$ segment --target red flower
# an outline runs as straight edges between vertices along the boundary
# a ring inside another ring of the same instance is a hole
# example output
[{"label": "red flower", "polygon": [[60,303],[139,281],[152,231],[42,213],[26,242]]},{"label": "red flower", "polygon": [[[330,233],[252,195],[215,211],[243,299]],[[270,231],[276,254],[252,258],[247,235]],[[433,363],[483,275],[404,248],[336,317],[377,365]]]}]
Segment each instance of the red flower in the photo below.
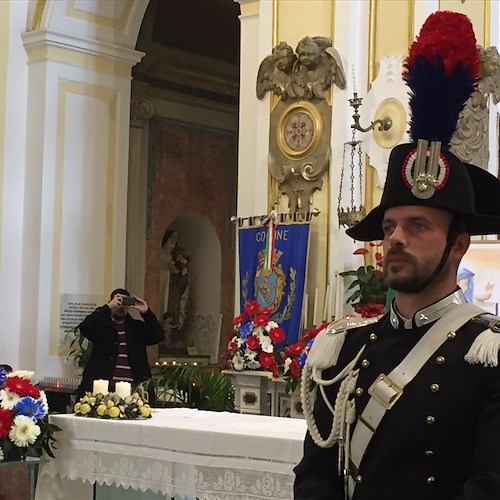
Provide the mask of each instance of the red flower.
[{"label": "red flower", "polygon": [[359,314],[361,314],[361,318],[370,318],[378,316],[383,314],[385,309],[384,304],[370,303],[361,305],[357,304],[353,305],[354,310]]},{"label": "red flower", "polygon": [[0,439],[4,439],[8,437],[9,431],[12,424],[13,416],[13,410],[7,410],[0,408]]},{"label": "red flower", "polygon": [[285,356],[298,356],[302,353],[305,348],[305,343],[301,341],[299,341],[285,348]]},{"label": "red flower", "polygon": [[360,249],[356,249],[353,253],[353,255],[365,255],[369,253],[369,251],[365,248],[358,248]]},{"label": "red flower", "polygon": [[255,300],[247,303],[244,310],[246,314],[251,315],[255,314],[260,308],[259,302]]},{"label": "red flower", "polygon": [[258,358],[260,363],[262,367],[271,369],[273,374],[273,378],[278,376],[278,370],[276,360],[273,354],[269,353],[261,352]]},{"label": "red flower", "polygon": [[273,310],[271,307],[266,307],[261,310],[261,314],[266,314],[264,315],[270,316],[272,314]]},{"label": "red flower", "polygon": [[233,325],[235,325],[240,323],[244,320],[246,315],[243,313],[237,316],[233,319]]},{"label": "red flower", "polygon": [[269,321],[269,317],[266,315],[262,313],[260,313],[254,318],[253,323],[257,326],[266,326]]},{"label": "red flower", "polygon": [[237,348],[237,343],[234,341],[230,341],[228,345],[228,350],[230,354],[234,354],[236,352]]},{"label": "red flower", "polygon": [[381,262],[383,258],[382,254],[379,252],[375,252],[375,259],[377,263]]},{"label": "red flower", "polygon": [[246,341],[246,343],[247,347],[251,350],[256,350],[260,347],[260,343],[258,337],[255,335],[250,335]]},{"label": "red flower", "polygon": [[284,330],[279,327],[274,327],[276,328],[272,328],[269,332],[269,337],[276,343],[280,342],[284,340],[286,336]]},{"label": "red flower", "polygon": [[292,376],[296,377],[300,377],[301,375],[301,369],[299,365],[298,360],[297,358],[293,358],[290,365],[290,371]]},{"label": "red flower", "polygon": [[[6,378],[5,386],[9,391],[16,394],[20,396],[32,395],[35,391],[32,390],[36,388],[34,388],[29,380],[18,376],[15,376]],[[37,397],[39,396],[39,389]]]}]

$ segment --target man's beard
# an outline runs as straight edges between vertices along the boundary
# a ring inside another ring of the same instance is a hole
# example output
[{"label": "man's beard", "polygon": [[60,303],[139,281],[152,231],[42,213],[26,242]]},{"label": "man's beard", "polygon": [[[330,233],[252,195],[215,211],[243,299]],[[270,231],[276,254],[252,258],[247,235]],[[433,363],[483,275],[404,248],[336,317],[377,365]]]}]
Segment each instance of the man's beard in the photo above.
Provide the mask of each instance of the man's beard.
[{"label": "man's beard", "polygon": [[118,321],[123,321],[125,318],[127,314],[124,308],[122,307],[119,308],[114,310],[113,310],[111,314],[113,320]]},{"label": "man's beard", "polygon": [[399,249],[395,248],[388,251],[385,258],[396,255],[405,258],[404,266],[411,267],[413,271],[402,275],[389,271],[390,266],[395,264],[383,264],[383,271],[385,284],[390,288],[396,291],[408,294],[417,293],[441,280],[441,278],[444,274],[444,270],[448,264],[446,263],[433,278],[429,283],[426,283],[435,271],[439,263],[439,259],[435,262],[424,264],[419,264],[414,257]]}]

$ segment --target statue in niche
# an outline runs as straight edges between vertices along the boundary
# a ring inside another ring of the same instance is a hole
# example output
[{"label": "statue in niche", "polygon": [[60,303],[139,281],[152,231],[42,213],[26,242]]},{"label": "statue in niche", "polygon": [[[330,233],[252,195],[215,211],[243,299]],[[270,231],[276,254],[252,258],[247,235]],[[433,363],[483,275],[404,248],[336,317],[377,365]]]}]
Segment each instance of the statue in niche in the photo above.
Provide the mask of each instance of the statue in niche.
[{"label": "statue in niche", "polygon": [[500,102],[500,58],[497,48],[493,46],[486,49],[478,45],[480,60],[480,79],[477,88],[469,98],[460,116],[455,134],[452,138],[450,150],[458,156],[461,160],[475,165],[482,168],[487,168],[489,159],[488,131],[489,113],[489,97],[491,96],[494,103]]},{"label": "statue in niche", "polygon": [[256,91],[258,99],[263,99],[267,92],[271,91],[283,99],[286,99],[286,91],[291,82],[292,69],[297,58],[293,51],[292,47],[284,42],[281,42],[273,48],[271,55],[266,57],[262,62],[259,68],[257,79]]},{"label": "statue in niche", "polygon": [[272,55],[265,58],[259,68],[256,91],[259,99],[263,99],[267,91],[271,91],[283,100],[294,99],[313,100],[314,98],[325,99],[325,92],[333,83],[343,90],[346,85],[346,78],[339,52],[332,47],[331,39],[324,37],[310,37],[306,36],[298,43],[295,56],[291,47],[283,41],[273,49]]},{"label": "statue in niche", "polygon": [[164,343],[166,348],[185,348],[187,344],[185,332],[186,328],[189,305],[189,271],[188,266],[190,259],[183,248],[178,245],[178,233],[174,231],[166,231],[162,241],[162,252],[160,278],[160,300],[161,312],[160,316],[166,339]]}]

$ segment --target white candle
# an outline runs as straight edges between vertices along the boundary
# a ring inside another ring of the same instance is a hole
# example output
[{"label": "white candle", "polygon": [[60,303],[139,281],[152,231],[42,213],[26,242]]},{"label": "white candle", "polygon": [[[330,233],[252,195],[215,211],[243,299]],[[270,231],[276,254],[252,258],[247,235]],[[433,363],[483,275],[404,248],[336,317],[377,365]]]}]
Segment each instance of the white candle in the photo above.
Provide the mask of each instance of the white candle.
[{"label": "white candle", "polygon": [[353,93],[355,93],[357,92],[356,87],[356,78],[354,65],[352,65],[352,73],[353,89]]},{"label": "white candle", "polygon": [[303,316],[302,320],[303,326],[304,331],[307,327],[308,323],[307,324],[308,318],[307,320],[308,310],[308,296],[307,292],[304,293],[303,304]]},{"label": "white candle", "polygon": [[318,300],[319,302],[318,295],[318,289],[316,286],[315,290],[313,306],[313,326],[318,326],[318,315],[317,317],[318,309]]},{"label": "white candle", "polygon": [[329,306],[330,285],[330,283],[327,283],[326,291],[325,292],[324,305],[323,310],[322,321],[326,321],[329,320],[328,312]]},{"label": "white candle", "polygon": [[99,379],[93,381],[93,394],[99,394],[107,395],[108,393],[109,381],[107,380]]},{"label": "white candle", "polygon": [[115,393],[120,397],[123,399],[131,395],[131,385],[129,382],[119,381],[121,382],[116,382],[115,387]]}]

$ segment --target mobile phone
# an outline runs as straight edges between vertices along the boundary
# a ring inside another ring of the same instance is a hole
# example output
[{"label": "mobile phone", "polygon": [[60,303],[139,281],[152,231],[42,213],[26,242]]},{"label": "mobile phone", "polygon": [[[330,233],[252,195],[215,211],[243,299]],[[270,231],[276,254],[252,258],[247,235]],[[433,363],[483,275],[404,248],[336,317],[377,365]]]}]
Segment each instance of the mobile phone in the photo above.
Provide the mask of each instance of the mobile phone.
[{"label": "mobile phone", "polygon": [[123,296],[122,299],[122,305],[125,306],[131,306],[135,305],[136,302],[135,297],[125,296]]}]

